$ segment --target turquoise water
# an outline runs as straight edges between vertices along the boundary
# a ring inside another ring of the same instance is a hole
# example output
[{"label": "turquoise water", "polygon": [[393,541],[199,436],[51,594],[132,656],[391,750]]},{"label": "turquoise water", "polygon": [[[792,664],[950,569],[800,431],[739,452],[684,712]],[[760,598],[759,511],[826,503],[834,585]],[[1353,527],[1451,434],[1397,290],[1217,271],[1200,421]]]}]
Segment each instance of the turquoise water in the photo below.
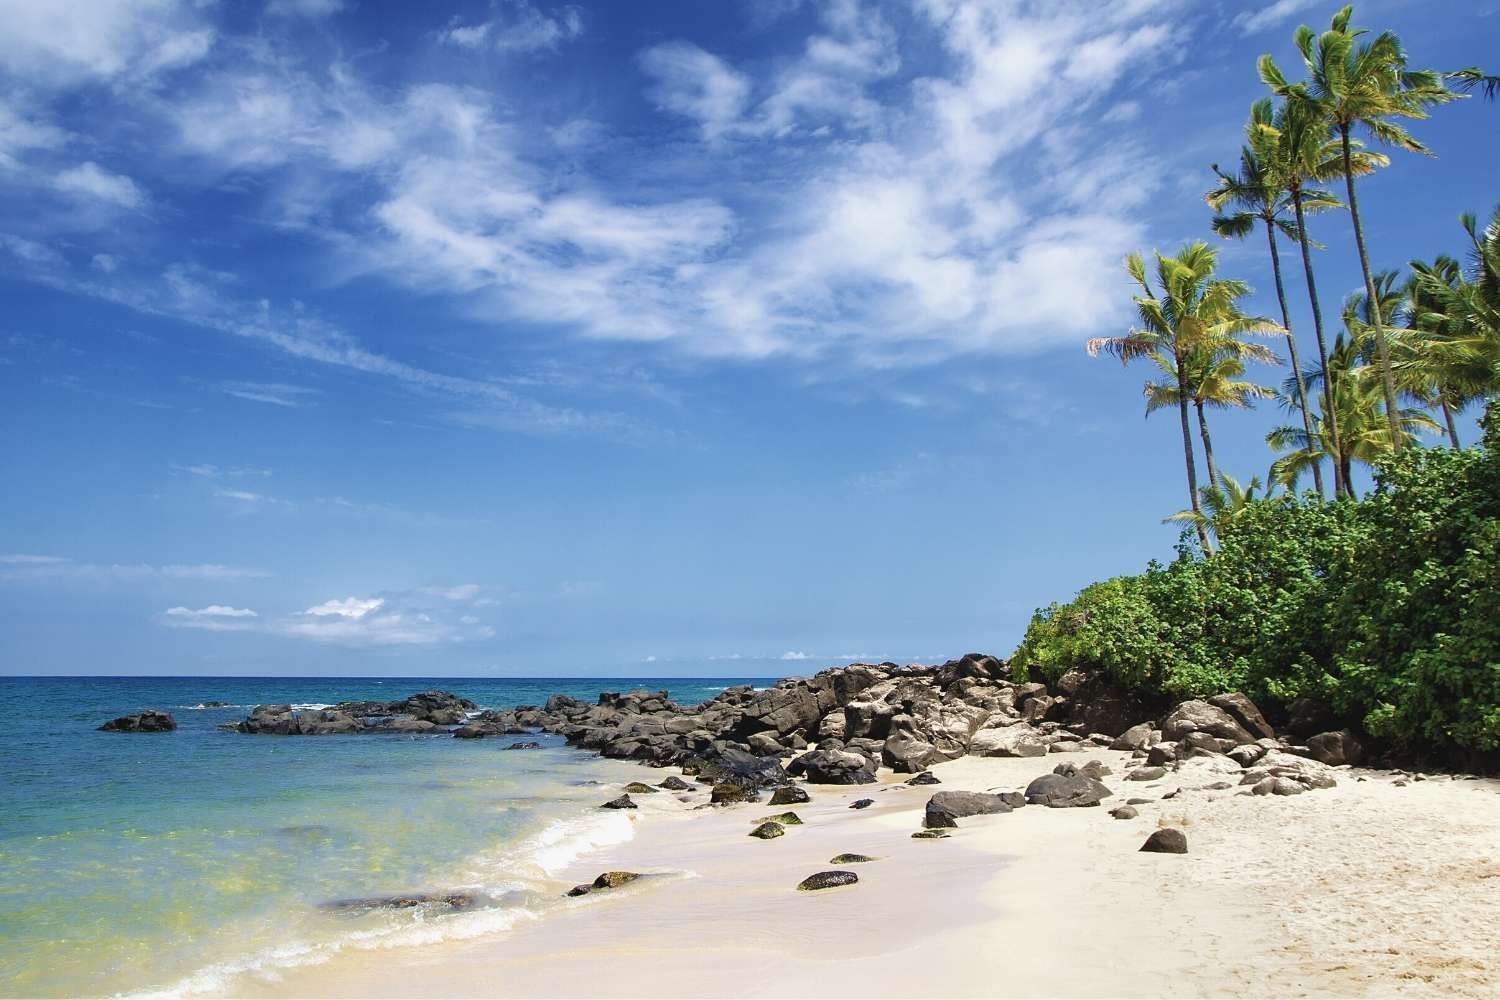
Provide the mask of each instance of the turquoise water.
[{"label": "turquoise water", "polygon": [[[0,993],[7,996],[193,992],[231,988],[236,974],[317,960],[340,949],[386,947],[497,932],[558,905],[557,869],[590,850],[630,838],[629,817],[598,809],[601,783],[641,778],[639,767],[567,748],[556,737],[540,737],[541,751],[505,751],[513,739],[455,740],[448,736],[253,736],[216,730],[261,703],[325,704],[347,699],[391,699],[429,688],[447,689],[490,709],[540,703],[554,691],[593,700],[601,690],[668,689],[679,703],[696,703],[746,679],[474,680],[470,679],[0,678],[0,700],[9,716],[0,737]],[[458,889],[480,893],[486,905],[460,914],[419,909],[331,913],[318,904],[354,897]],[[166,734],[99,733],[94,728],[108,719],[146,708],[170,710],[180,729]],[[193,708],[209,699],[231,703],[228,709]]]}]

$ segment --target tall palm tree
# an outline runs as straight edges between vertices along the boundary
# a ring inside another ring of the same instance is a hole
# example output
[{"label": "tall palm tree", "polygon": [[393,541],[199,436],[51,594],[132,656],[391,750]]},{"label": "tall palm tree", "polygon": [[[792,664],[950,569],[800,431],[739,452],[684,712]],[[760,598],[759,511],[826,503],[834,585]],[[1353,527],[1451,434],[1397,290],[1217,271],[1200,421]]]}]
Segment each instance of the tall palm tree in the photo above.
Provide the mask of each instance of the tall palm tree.
[{"label": "tall palm tree", "polygon": [[[1089,355],[1110,354],[1124,362],[1157,356],[1157,362],[1171,377],[1177,390],[1175,399],[1179,412],[1190,507],[1199,511],[1199,493],[1188,407],[1193,388],[1190,366],[1195,352],[1252,333],[1279,332],[1281,328],[1266,318],[1245,316],[1236,305],[1251,289],[1242,281],[1214,277],[1218,254],[1204,242],[1198,240],[1182,248],[1174,257],[1155,253],[1157,289],[1147,279],[1145,259],[1139,252],[1126,257],[1126,270],[1141,291],[1133,297],[1140,325],[1117,337],[1092,338],[1086,344]],[[1205,551],[1212,551],[1206,528],[1199,526],[1198,534]],[[1148,406],[1152,389],[1147,383]]]},{"label": "tall palm tree", "polygon": [[1449,337],[1440,299],[1429,288],[1431,282],[1438,282],[1451,291],[1456,291],[1462,279],[1458,262],[1441,254],[1430,264],[1412,261],[1413,273],[1402,288],[1404,328],[1393,331],[1391,342],[1393,371],[1398,385],[1435,403],[1441,411],[1451,447],[1457,449],[1461,447],[1454,414],[1475,398],[1466,352],[1454,349],[1455,341]]},{"label": "tall palm tree", "polygon": [[[1270,252],[1275,287],[1296,387],[1295,400],[1301,411],[1305,431],[1312,436],[1312,416],[1284,290],[1277,233],[1302,243],[1306,234],[1294,217],[1300,213],[1341,206],[1331,194],[1316,188],[1303,188],[1303,179],[1296,171],[1291,149],[1282,140],[1286,129],[1277,127],[1277,114],[1269,97],[1254,102],[1245,130],[1248,143],[1241,148],[1239,171],[1230,176],[1213,163],[1212,168],[1220,183],[1204,197],[1216,214],[1211,224],[1215,233],[1225,238],[1246,238],[1260,223],[1264,227]],[[1316,490],[1320,498],[1325,495],[1321,464],[1314,463],[1312,470]],[[1226,212],[1231,207],[1241,210]]]},{"label": "tall palm tree", "polygon": [[[1443,85],[1443,75],[1431,70],[1409,70],[1399,37],[1387,30],[1363,45],[1357,41],[1366,30],[1350,27],[1353,5],[1345,5],[1333,16],[1329,30],[1319,35],[1305,25],[1298,28],[1293,38],[1308,70],[1309,80],[1291,86],[1268,54],[1261,57],[1259,67],[1262,80],[1289,101],[1305,102],[1320,111],[1340,138],[1348,204],[1367,294],[1373,304],[1377,299],[1355,191],[1352,132],[1358,126],[1383,143],[1422,153],[1430,152],[1396,122],[1397,118],[1424,119],[1428,108],[1459,97]],[[1398,449],[1404,438],[1399,431],[1396,391],[1383,320],[1377,308],[1373,318],[1374,337],[1391,439]]]}]

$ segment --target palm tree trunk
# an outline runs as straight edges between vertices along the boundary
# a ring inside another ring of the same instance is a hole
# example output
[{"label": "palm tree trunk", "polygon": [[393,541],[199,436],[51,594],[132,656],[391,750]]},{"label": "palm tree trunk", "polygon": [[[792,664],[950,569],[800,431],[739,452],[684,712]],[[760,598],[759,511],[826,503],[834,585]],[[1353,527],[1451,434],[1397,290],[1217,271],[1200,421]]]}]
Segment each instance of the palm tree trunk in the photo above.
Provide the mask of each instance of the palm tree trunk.
[{"label": "palm tree trunk", "polygon": [[1388,424],[1393,452],[1400,452],[1402,444],[1394,380],[1389,361],[1387,341],[1377,295],[1370,268],[1359,216],[1351,160],[1350,128],[1345,124],[1340,126],[1343,163],[1351,217],[1367,295],[1370,320],[1374,329]]},{"label": "palm tree trunk", "polygon": [[1190,499],[1190,509],[1199,516],[1196,522],[1196,528],[1203,549],[1206,553],[1212,551],[1205,524],[1202,518],[1193,450],[1186,391],[1187,381],[1182,357],[1179,351],[1175,356],[1181,429],[1183,441],[1186,472]]},{"label": "palm tree trunk", "polygon": [[1338,423],[1333,400],[1332,380],[1329,368],[1328,353],[1312,266],[1300,188],[1292,193],[1299,236],[1299,243],[1314,322],[1323,386],[1323,411],[1329,434],[1333,454],[1331,462],[1334,480],[1333,490],[1335,497],[1346,494],[1352,495],[1338,459],[1342,451]]},{"label": "palm tree trunk", "polygon": [[1213,454],[1210,436],[1202,403],[1195,400],[1194,404],[1196,411],[1201,440],[1205,451],[1206,468],[1211,488],[1218,485],[1218,479]]},{"label": "palm tree trunk", "polygon": [[[1314,440],[1312,419],[1308,402],[1305,381],[1301,368],[1294,336],[1292,331],[1284,289],[1278,250],[1273,222],[1265,219],[1272,261],[1275,286],[1285,329],[1291,367],[1294,373],[1298,404],[1301,411],[1303,423],[1309,442]],[[1311,464],[1316,490],[1321,500],[1325,495],[1320,460],[1316,460]]]},{"label": "palm tree trunk", "polygon": [[1450,407],[1445,395],[1440,392],[1439,401],[1450,440],[1450,445],[1454,450],[1458,450],[1462,447],[1459,442],[1455,421]]}]

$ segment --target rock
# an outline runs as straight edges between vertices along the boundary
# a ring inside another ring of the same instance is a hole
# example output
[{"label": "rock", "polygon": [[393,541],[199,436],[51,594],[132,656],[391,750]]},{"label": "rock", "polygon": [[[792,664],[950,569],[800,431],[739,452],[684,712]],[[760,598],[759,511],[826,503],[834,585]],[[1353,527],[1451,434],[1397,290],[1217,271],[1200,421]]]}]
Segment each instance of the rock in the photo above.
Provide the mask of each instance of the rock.
[{"label": "rock", "polygon": [[534,750],[542,748],[542,744],[534,741],[527,741],[523,742],[515,742],[506,747],[505,750]]},{"label": "rock", "polygon": [[734,804],[755,801],[758,797],[753,790],[734,783],[721,783],[713,786],[710,797],[710,804]]},{"label": "rock", "polygon": [[600,808],[613,809],[636,809],[637,805],[633,802],[628,794],[624,794],[614,799],[603,803]]},{"label": "rock", "polygon": [[916,786],[940,784],[940,780],[929,771],[924,771],[907,780],[906,784]]},{"label": "rock", "polygon": [[1055,741],[1048,746],[1049,753],[1062,753],[1077,752],[1081,751],[1084,747],[1081,741],[1064,739]]},{"label": "rock", "polygon": [[1148,798],[1138,797],[1133,797],[1126,800],[1125,804],[1133,806],[1148,804],[1153,800]]},{"label": "rock", "polygon": [[752,752],[762,756],[781,756],[787,751],[784,745],[767,733],[755,733],[748,737],[746,741]]},{"label": "rock", "polygon": [[1303,793],[1306,789],[1298,782],[1286,777],[1268,776],[1257,782],[1252,789],[1254,795],[1294,795]]},{"label": "rock", "polygon": [[1291,702],[1288,708],[1288,721],[1285,728],[1287,733],[1295,737],[1302,738],[1333,729],[1336,722],[1333,711],[1328,705],[1317,699],[1309,697],[1299,697]]},{"label": "rock", "polygon": [[1112,794],[1101,782],[1080,775],[1066,776],[1048,773],[1032,781],[1024,793],[1029,804],[1039,804],[1054,808],[1096,806]]},{"label": "rock", "polygon": [[402,894],[336,900],[319,905],[322,910],[349,911],[387,908],[400,909],[441,907],[456,910],[467,910],[483,903],[483,898],[467,892]]},{"label": "rock", "polygon": [[1147,764],[1151,766],[1159,766],[1171,763],[1177,759],[1178,744],[1174,742],[1161,742],[1149,747],[1146,757]]},{"label": "rock", "polygon": [[592,884],[593,889],[612,889],[640,878],[641,874],[627,871],[608,871],[598,875]]},{"label": "rock", "polygon": [[575,897],[585,895],[592,891],[592,886],[588,884],[579,884],[571,888],[565,895],[569,897]]},{"label": "rock", "polygon": [[770,805],[802,804],[810,801],[810,796],[802,787],[794,785],[790,785],[775,789],[770,799]]},{"label": "rock", "polygon": [[1195,731],[1189,733],[1184,736],[1178,747],[1179,758],[1185,756],[1184,747],[1203,753],[1219,754],[1226,748],[1221,745],[1230,741],[1223,741],[1207,732]]},{"label": "rock", "polygon": [[1203,701],[1191,700],[1179,704],[1165,719],[1162,726],[1164,740],[1179,740],[1191,732],[1197,731],[1204,732],[1216,737],[1233,741],[1235,745],[1253,742],[1255,738],[1226,711]]},{"label": "rock", "polygon": [[802,821],[798,815],[794,812],[789,811],[766,817],[757,822],[772,822],[784,825],[802,825]]},{"label": "rock", "polygon": [[1110,749],[1120,751],[1131,751],[1145,749],[1151,745],[1154,729],[1153,722],[1144,722],[1128,728],[1111,742]]},{"label": "rock", "polygon": [[867,808],[874,804],[874,800],[869,798],[861,798],[851,802],[849,808],[858,810]]},{"label": "rock", "polygon": [[805,774],[808,782],[816,784],[855,784],[874,783],[875,777],[866,758],[849,752],[830,750],[814,750],[795,758],[787,772],[791,774]]},{"label": "rock", "polygon": [[878,858],[856,853],[841,853],[830,859],[829,863],[838,865],[873,862],[879,860]]},{"label": "rock", "polygon": [[958,818],[976,815],[1009,813],[1013,808],[1005,802],[1001,795],[968,791],[942,791],[934,794],[928,799],[927,810],[940,809]]},{"label": "rock", "polygon": [[956,818],[951,812],[939,807],[935,807],[929,802],[924,814],[923,827],[927,829],[940,829],[953,828],[957,827]]},{"label": "rock", "polygon": [[908,734],[896,734],[887,739],[881,753],[883,762],[897,773],[914,773],[921,772],[930,765],[944,759],[934,745]]},{"label": "rock", "polygon": [[971,742],[970,753],[978,756],[1001,757],[1037,757],[1047,754],[1047,745],[1040,740],[1040,734],[1033,727],[1026,725],[1013,725],[1004,727],[986,727],[978,731]]},{"label": "rock", "polygon": [[779,823],[767,821],[759,824],[748,835],[752,837],[765,840],[777,838],[784,835],[784,828]]},{"label": "rock", "polygon": [[1174,828],[1162,828],[1153,832],[1139,850],[1142,852],[1184,854],[1188,852],[1186,835],[1181,830]]},{"label": "rock", "polygon": [[626,793],[633,794],[658,794],[660,790],[647,784],[637,781],[626,784],[624,789]]},{"label": "rock", "polygon": [[1249,768],[1263,757],[1267,752],[1265,748],[1257,744],[1252,743],[1239,746],[1232,749],[1225,755],[1243,768]]},{"label": "rock", "polygon": [[911,834],[911,839],[943,839],[950,835],[943,829],[937,829],[929,828],[917,831]]},{"label": "rock", "polygon": [[1330,766],[1351,765],[1356,764],[1363,758],[1363,747],[1353,733],[1346,729],[1338,731],[1323,732],[1307,739],[1308,757]]},{"label": "rock", "polygon": [[100,731],[113,732],[167,732],[177,729],[175,721],[170,714],[156,710],[147,710],[138,714],[123,716],[109,721],[96,728]]},{"label": "rock", "polygon": [[1246,731],[1254,738],[1274,738],[1275,733],[1258,708],[1247,696],[1239,692],[1231,692],[1216,695],[1208,699],[1209,704],[1226,712]]},{"label": "rock", "polygon": [[1134,819],[1139,815],[1137,810],[1134,806],[1128,805],[1122,805],[1110,810],[1110,815],[1116,819],[1123,820]]},{"label": "rock", "polygon": [[1112,773],[1111,769],[1098,760],[1093,760],[1083,765],[1079,765],[1072,763],[1065,763],[1057,765],[1052,773],[1064,776],[1080,775],[1097,780]]},{"label": "rock", "polygon": [[465,725],[454,730],[452,734],[454,738],[465,739],[480,739],[494,734],[491,730],[483,726],[469,725]]},{"label": "rock", "polygon": [[670,791],[684,791],[689,790],[693,787],[677,776],[671,776],[659,783],[658,787]]},{"label": "rock", "polygon": [[1023,807],[1026,803],[1024,792],[1013,791],[999,792],[1000,799],[1014,810]]},{"label": "rock", "polygon": [[850,885],[858,883],[858,877],[854,872],[839,870],[830,870],[816,873],[803,880],[796,888],[800,891],[813,891]]},{"label": "rock", "polygon": [[1135,781],[1150,781],[1159,779],[1165,776],[1166,772],[1164,768],[1159,766],[1149,766],[1137,768],[1126,775],[1126,780]]}]

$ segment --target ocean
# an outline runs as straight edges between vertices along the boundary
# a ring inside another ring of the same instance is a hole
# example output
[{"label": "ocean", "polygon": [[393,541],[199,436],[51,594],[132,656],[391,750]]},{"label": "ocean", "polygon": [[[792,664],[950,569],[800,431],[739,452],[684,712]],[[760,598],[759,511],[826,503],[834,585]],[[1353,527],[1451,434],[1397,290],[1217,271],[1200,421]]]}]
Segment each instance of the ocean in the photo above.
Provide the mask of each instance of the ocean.
[{"label": "ocean", "polygon": [[[462,741],[443,735],[276,737],[218,731],[262,702],[320,706],[348,699],[390,700],[433,688],[451,691],[490,709],[540,703],[558,691],[593,701],[602,690],[667,689],[678,703],[695,704],[736,683],[767,684],[766,679],[2,678],[0,700],[9,715],[0,729],[0,996],[185,994],[226,990],[239,974],[319,961],[341,950],[386,948],[495,933],[563,904],[555,872],[591,850],[630,839],[630,817],[598,808],[604,783],[650,778],[635,764],[604,760],[543,735],[543,750],[506,751],[521,736]],[[321,904],[358,897],[453,890],[475,893],[482,905],[457,913],[421,908],[336,911]],[[98,733],[101,722],[148,708],[170,711],[180,728],[164,734]]]}]

